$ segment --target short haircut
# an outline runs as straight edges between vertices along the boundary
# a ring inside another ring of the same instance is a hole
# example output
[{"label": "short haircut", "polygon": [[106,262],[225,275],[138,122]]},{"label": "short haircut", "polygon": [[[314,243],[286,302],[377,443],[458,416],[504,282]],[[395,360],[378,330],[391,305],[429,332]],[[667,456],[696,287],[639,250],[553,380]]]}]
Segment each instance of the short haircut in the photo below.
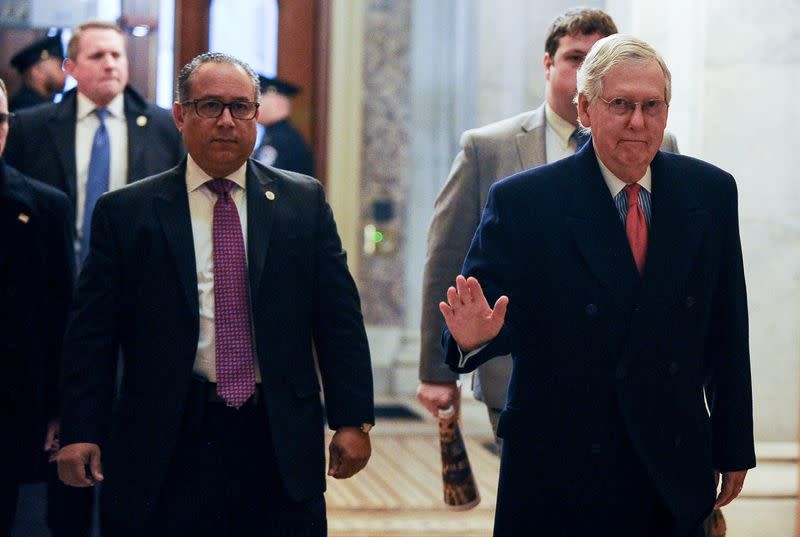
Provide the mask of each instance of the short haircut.
[{"label": "short haircut", "polygon": [[249,64],[239,59],[228,54],[215,52],[208,52],[197,56],[184,66],[180,71],[178,75],[175,93],[175,97],[178,102],[184,102],[188,100],[191,92],[191,79],[196,70],[202,65],[208,63],[213,63],[228,64],[242,68],[248,76],[253,86],[254,102],[260,102],[260,86],[258,76]]},{"label": "short haircut", "polygon": [[0,78],[0,93],[2,93],[7,99],[8,97],[7,90],[4,82],[2,78]]},{"label": "short haircut", "polygon": [[612,18],[606,13],[599,9],[578,7],[569,9],[555,18],[548,29],[545,45],[545,52],[553,59],[559,46],[560,38],[566,35],[588,35],[597,33],[604,37],[617,33],[617,28]]},{"label": "short haircut", "polygon": [[671,98],[671,74],[663,59],[654,48],[644,41],[633,36],[622,34],[615,34],[597,41],[590,50],[577,73],[577,92],[586,96],[590,103],[601,96],[603,91],[603,78],[614,67],[621,64],[657,62],[663,72],[665,80],[665,88],[664,99],[669,105]]},{"label": "short haircut", "polygon": [[116,31],[119,35],[124,36],[123,30],[117,24],[103,21],[93,20],[82,24],[76,27],[67,45],[67,57],[75,62],[75,60],[79,51],[80,39],[83,32],[90,29],[109,30]]}]

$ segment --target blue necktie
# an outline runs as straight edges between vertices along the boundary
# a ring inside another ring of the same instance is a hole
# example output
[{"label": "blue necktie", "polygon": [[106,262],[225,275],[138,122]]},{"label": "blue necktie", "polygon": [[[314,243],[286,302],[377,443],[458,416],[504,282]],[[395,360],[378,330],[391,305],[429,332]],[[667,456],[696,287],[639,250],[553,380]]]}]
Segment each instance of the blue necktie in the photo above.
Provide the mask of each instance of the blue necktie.
[{"label": "blue necktie", "polygon": [[89,252],[91,222],[93,210],[98,199],[102,194],[108,191],[109,185],[110,161],[110,141],[104,120],[108,113],[107,109],[99,108],[94,111],[99,119],[99,125],[94,136],[89,163],[83,219],[80,257],[81,265]]},{"label": "blue necktie", "polygon": [[590,138],[590,133],[577,128],[570,137],[571,139],[575,140],[576,146],[576,153],[580,150]]}]

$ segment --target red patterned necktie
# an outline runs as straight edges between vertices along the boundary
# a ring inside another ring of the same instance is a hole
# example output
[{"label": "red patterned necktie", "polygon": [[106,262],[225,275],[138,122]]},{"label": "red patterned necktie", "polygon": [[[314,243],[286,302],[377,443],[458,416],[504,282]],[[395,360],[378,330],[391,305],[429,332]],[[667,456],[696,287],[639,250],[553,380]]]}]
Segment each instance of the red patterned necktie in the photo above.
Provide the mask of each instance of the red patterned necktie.
[{"label": "red patterned necktie", "polygon": [[643,211],[639,203],[639,194],[641,187],[638,183],[629,184],[624,188],[627,196],[626,233],[635,262],[640,275],[643,274],[646,258],[648,239],[647,221]]},{"label": "red patterned necktie", "polygon": [[247,267],[242,230],[237,208],[230,194],[235,184],[228,179],[218,178],[207,182],[208,187],[217,194],[213,217],[213,246],[215,321],[215,347],[217,386],[218,395],[230,406],[239,409],[255,392],[254,358],[250,316]]}]

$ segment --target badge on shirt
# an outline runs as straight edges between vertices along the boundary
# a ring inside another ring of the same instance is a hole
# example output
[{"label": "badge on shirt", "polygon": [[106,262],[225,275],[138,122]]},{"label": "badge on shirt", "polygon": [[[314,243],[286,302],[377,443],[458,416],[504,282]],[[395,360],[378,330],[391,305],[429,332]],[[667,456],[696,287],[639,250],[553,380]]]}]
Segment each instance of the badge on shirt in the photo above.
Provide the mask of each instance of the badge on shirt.
[{"label": "badge on shirt", "polygon": [[143,127],[147,125],[148,119],[145,115],[141,115],[136,118],[136,123],[139,127]]},{"label": "badge on shirt", "polygon": [[26,224],[28,223],[30,219],[29,215],[28,215],[24,213],[20,213],[17,218],[20,221],[24,224]]}]

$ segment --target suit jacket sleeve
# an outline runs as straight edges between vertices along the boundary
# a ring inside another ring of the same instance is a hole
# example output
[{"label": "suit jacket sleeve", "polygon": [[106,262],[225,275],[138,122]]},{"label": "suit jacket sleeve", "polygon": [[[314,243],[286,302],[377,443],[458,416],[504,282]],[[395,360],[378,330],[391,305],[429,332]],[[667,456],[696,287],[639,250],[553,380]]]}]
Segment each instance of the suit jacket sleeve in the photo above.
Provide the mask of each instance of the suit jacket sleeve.
[{"label": "suit jacket sleeve", "polygon": [[346,256],[341,244],[330,207],[325,200],[323,189],[319,187],[317,193],[317,210],[318,217],[316,235],[315,258],[314,303],[312,326],[317,356],[324,389],[329,426],[334,429],[344,426],[358,426],[364,423],[374,423],[373,382],[369,349],[361,311],[358,291],[347,267]]},{"label": "suit jacket sleeve", "polygon": [[119,320],[121,308],[121,273],[110,215],[114,211],[108,207],[107,196],[102,196],[97,203],[92,217],[90,251],[79,278],[77,292],[65,338],[61,383],[62,391],[62,413],[61,436],[63,445],[79,442],[88,442],[103,445],[108,433],[116,376],[119,340]]},{"label": "suit jacket sleeve", "polygon": [[445,300],[448,287],[454,285],[455,277],[460,273],[465,256],[481,213],[480,199],[479,156],[473,137],[465,132],[461,141],[462,148],[454,160],[448,179],[436,200],[434,213],[428,234],[427,251],[423,280],[421,331],[421,349],[419,375],[420,381],[439,382],[455,382],[459,375],[448,368],[444,361],[444,351],[442,347],[442,331],[445,325],[438,307],[439,302]]},{"label": "suit jacket sleeve", "polygon": [[714,467],[722,472],[746,469],[755,466],[755,456],[753,446],[753,420],[751,378],[749,363],[748,316],[745,281],[739,232],[737,191],[734,180],[730,177],[726,194],[727,210],[727,220],[724,224],[720,269],[714,294],[707,346],[710,371],[706,388],[711,412],[712,440],[712,455]]},{"label": "suit jacket sleeve", "polygon": [[49,314],[50,320],[47,346],[46,387],[46,396],[45,407],[49,420],[59,416],[59,375],[65,328],[74,285],[75,265],[73,234],[74,225],[71,219],[68,199],[60,191],[54,199],[49,215],[47,246],[48,262],[48,295],[51,301]]},{"label": "suit jacket sleeve", "polygon": [[452,370],[462,373],[472,371],[490,359],[513,352],[515,330],[513,322],[517,306],[513,292],[519,281],[521,263],[514,259],[515,245],[523,244],[519,238],[515,238],[515,227],[513,223],[514,210],[509,208],[506,200],[502,200],[499,189],[500,183],[492,186],[478,227],[463,265],[461,273],[467,277],[473,276],[479,281],[489,304],[493,305],[500,296],[505,295],[509,297],[509,304],[504,326],[499,334],[484,348],[473,356],[465,363],[461,361],[458,346],[446,328],[443,334],[443,342],[446,362]]}]

